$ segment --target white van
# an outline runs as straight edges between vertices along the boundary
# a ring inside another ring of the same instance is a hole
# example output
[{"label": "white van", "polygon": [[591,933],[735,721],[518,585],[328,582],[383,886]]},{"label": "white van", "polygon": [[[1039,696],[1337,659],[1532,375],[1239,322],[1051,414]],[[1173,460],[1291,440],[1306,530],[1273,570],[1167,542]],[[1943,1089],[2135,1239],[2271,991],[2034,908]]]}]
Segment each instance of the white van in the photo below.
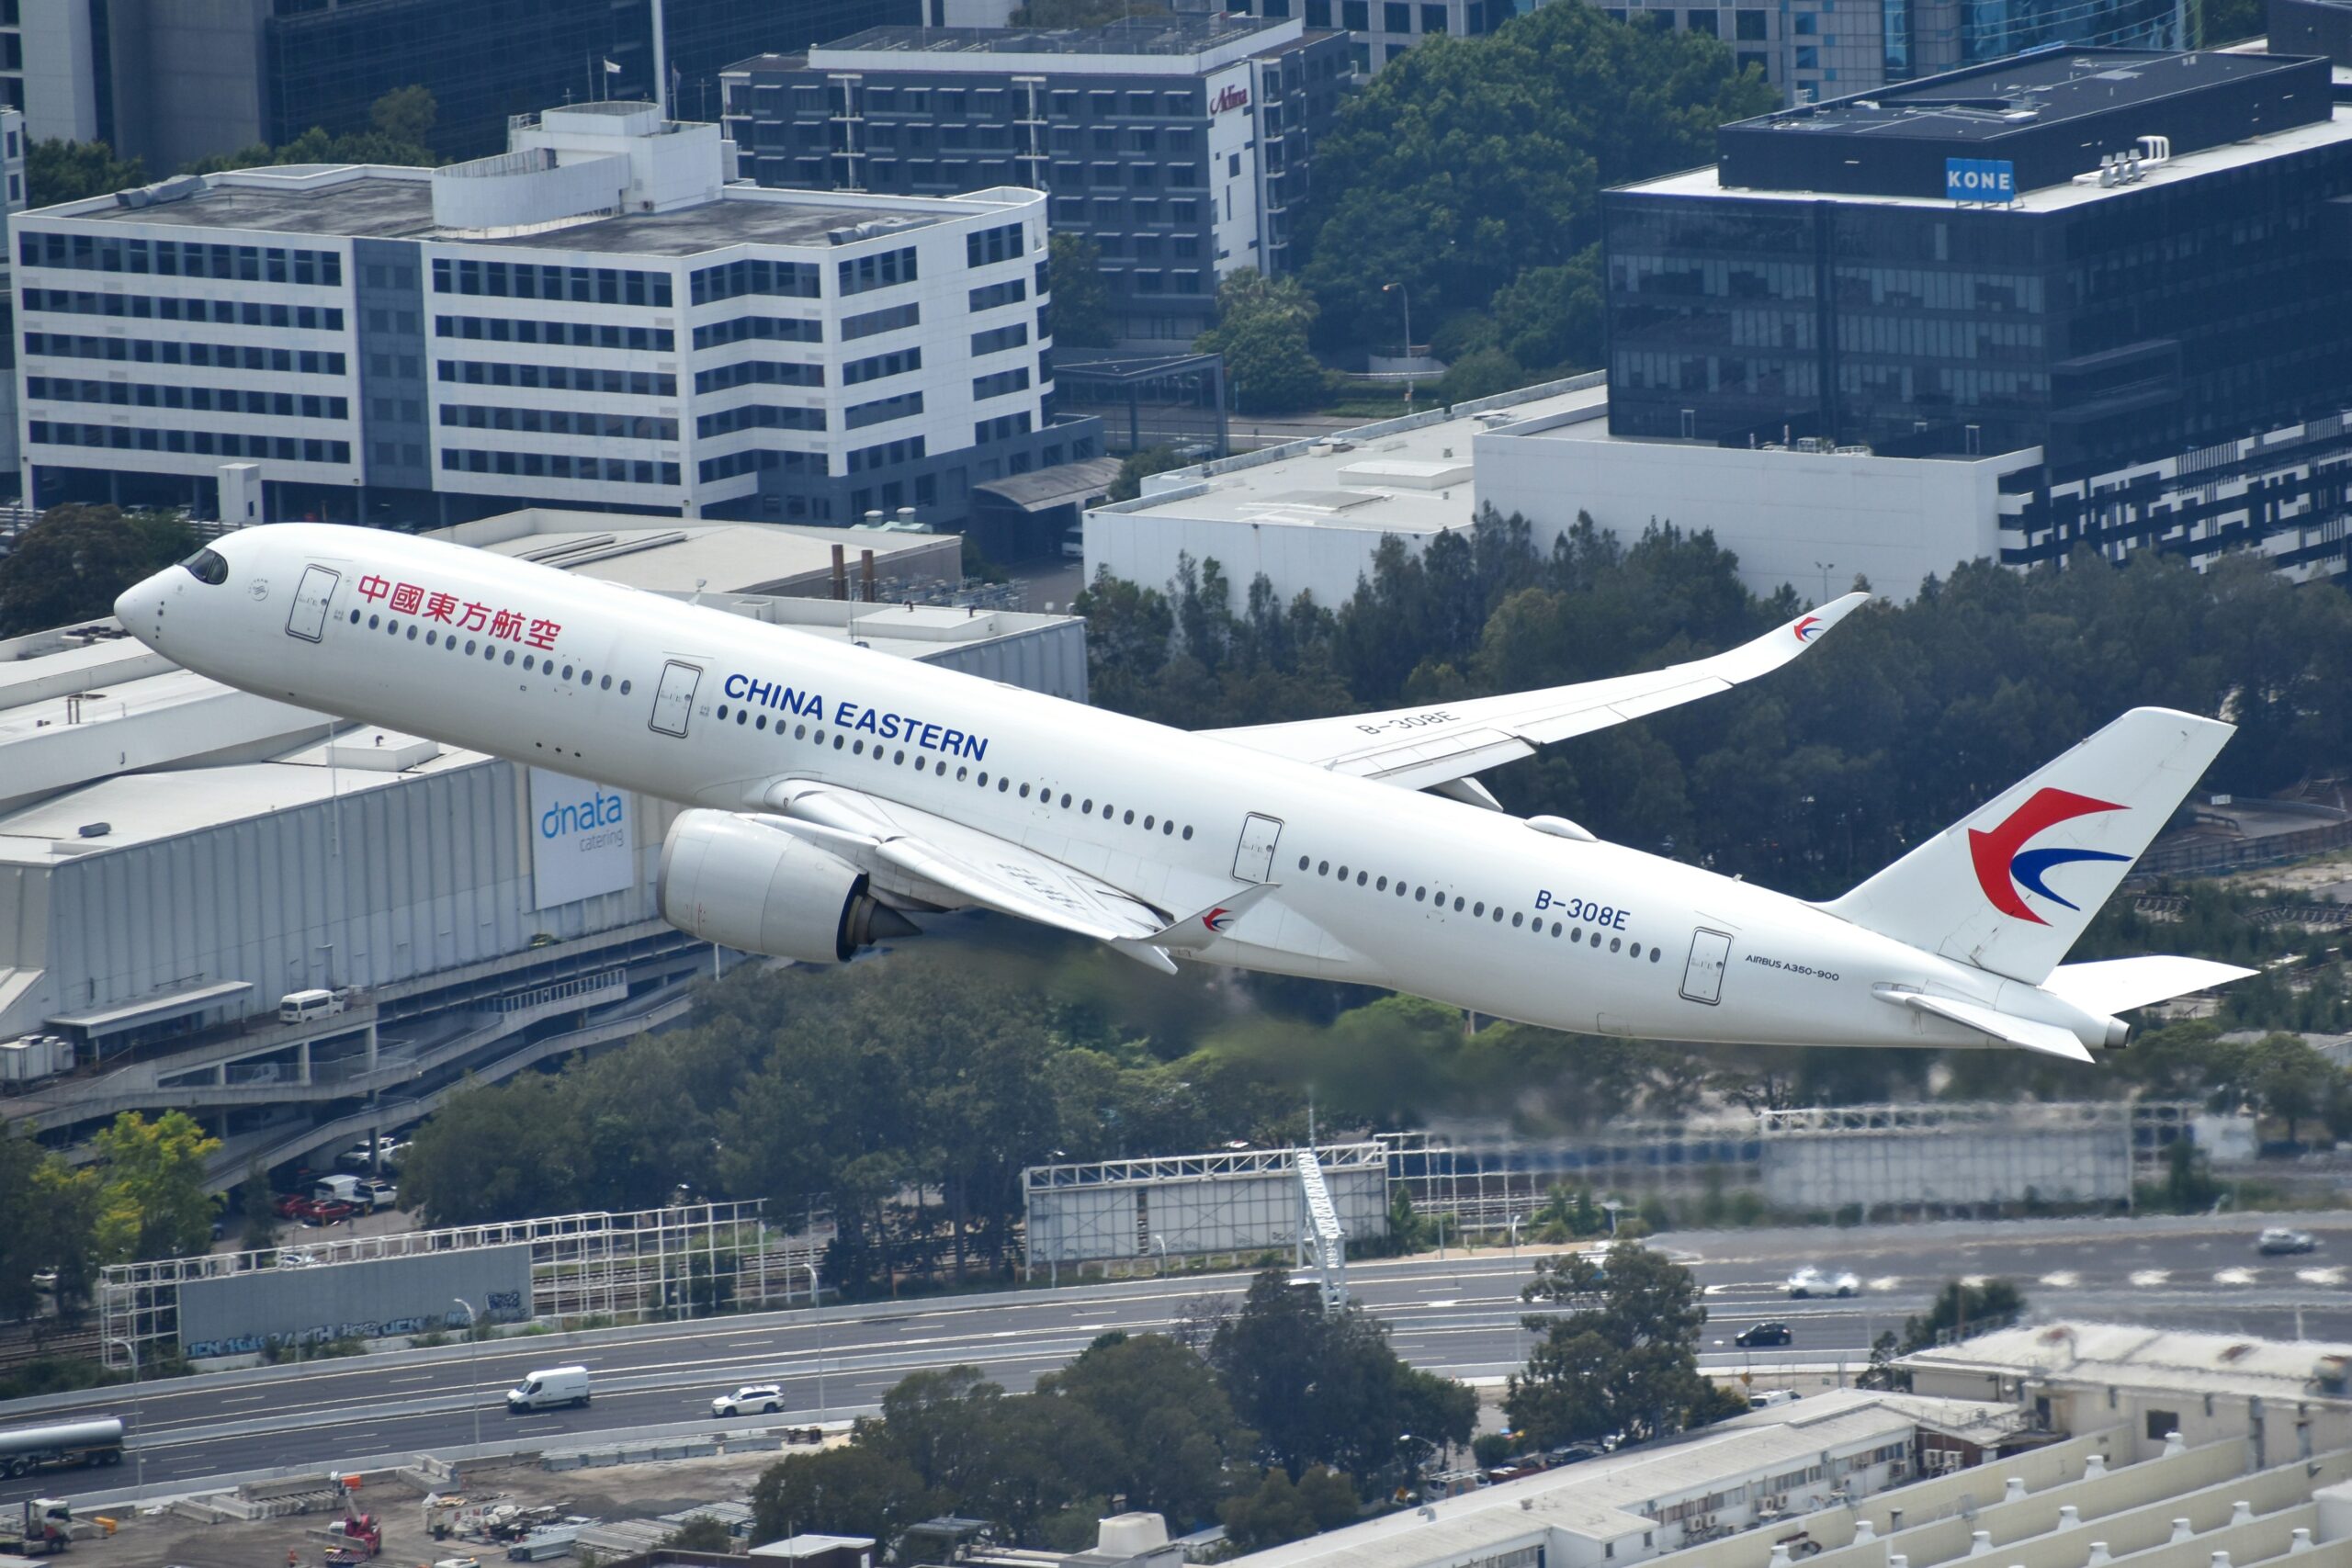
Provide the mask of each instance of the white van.
[{"label": "white van", "polygon": [[587,1406],[591,1400],[590,1373],[585,1367],[575,1365],[533,1371],[506,1395],[507,1407],[513,1414],[565,1405]]},{"label": "white van", "polygon": [[281,1023],[299,1023],[330,1017],[345,1011],[345,999],[336,992],[324,989],[309,989],[285,995],[281,999],[277,1017]]}]

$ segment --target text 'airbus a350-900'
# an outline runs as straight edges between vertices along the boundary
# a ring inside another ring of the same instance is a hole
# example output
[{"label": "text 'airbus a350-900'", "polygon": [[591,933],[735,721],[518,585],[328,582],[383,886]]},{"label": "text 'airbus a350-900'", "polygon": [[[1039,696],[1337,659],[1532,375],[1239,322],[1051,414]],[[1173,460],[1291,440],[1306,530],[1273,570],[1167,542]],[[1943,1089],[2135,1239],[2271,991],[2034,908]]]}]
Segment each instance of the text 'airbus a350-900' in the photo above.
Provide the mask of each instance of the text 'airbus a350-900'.
[{"label": "text 'airbus a350-900'", "polygon": [[2249,974],[2210,961],[2155,956],[2064,964],[2066,950],[2232,734],[2231,725],[2168,709],[2137,708],[1843,897],[1820,905],[1600,840],[1569,820],[1508,815],[1475,775],[1541,747],[1728,689],[1794,659],[1867,599],[1852,593],[1732,650],[1655,671],[1501,696],[1242,729],[1189,733],[470,548],[361,528],[294,523],[240,530],[122,594],[117,614],[141,641],[185,666],[242,689],[679,803],[661,853],[658,897],[664,918],[700,940],[804,962],[841,962],[930,912],[981,908],[1088,937],[1170,973],[1179,959],[1386,987],[1558,1030],[1697,1042],[1887,1046],[2011,1046],[2081,1060],[2126,1038],[2119,1012]]}]

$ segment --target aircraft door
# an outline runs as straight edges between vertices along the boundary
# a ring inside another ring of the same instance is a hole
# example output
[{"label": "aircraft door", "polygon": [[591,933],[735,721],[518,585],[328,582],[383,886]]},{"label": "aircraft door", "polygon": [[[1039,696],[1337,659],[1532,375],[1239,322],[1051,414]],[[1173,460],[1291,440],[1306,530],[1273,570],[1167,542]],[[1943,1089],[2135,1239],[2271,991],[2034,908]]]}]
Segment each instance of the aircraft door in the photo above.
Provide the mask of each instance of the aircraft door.
[{"label": "aircraft door", "polygon": [[650,728],[657,732],[682,738],[687,733],[694,698],[702,671],[696,665],[673,660],[666,663],[655,694]]},{"label": "aircraft door", "polygon": [[316,643],[321,641],[330,599],[339,581],[339,573],[328,568],[313,565],[306,568],[299,582],[287,628],[288,636]]},{"label": "aircraft door", "polygon": [[1695,932],[1679,994],[1686,999],[1712,1006],[1719,1003],[1724,973],[1732,939],[1727,933],[1702,929]]},{"label": "aircraft door", "polygon": [[1238,846],[1232,874],[1236,878],[1254,883],[1271,882],[1274,852],[1283,825],[1281,820],[1251,813],[1246,817]]}]

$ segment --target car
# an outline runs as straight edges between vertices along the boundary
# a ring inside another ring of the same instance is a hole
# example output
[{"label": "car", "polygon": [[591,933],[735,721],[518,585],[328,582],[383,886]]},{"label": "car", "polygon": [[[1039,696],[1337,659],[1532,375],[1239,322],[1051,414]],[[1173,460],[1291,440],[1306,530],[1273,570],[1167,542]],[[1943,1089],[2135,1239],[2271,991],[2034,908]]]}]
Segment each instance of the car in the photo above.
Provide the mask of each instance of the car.
[{"label": "car", "polygon": [[288,1193],[279,1195],[273,1200],[271,1211],[280,1218],[300,1220],[309,1217],[312,1205],[312,1200],[305,1194]]},{"label": "car", "polygon": [[31,1277],[31,1283],[34,1290],[40,1294],[53,1294],[57,1292],[60,1276],[56,1268],[47,1268],[35,1272]]},{"label": "car", "polygon": [[355,1204],[336,1200],[328,1201],[308,1201],[308,1210],[300,1216],[301,1224],[311,1226],[325,1226],[336,1224],[353,1217],[361,1212]]},{"label": "car", "polygon": [[748,1384],[740,1386],[730,1393],[714,1398],[711,1404],[711,1415],[717,1419],[754,1412],[774,1413],[781,1408],[782,1399],[780,1386],[775,1384]]},{"label": "car", "polygon": [[1736,1336],[1734,1343],[1740,1348],[1747,1348],[1790,1346],[1792,1342],[1792,1331],[1786,1322],[1771,1321],[1755,1324]]},{"label": "car", "polygon": [[1602,1450],[1597,1447],[1582,1444],[1576,1444],[1548,1450],[1544,1456],[1548,1464],[1555,1467],[1579,1462],[1601,1456]]},{"label": "car", "polygon": [[2257,1250],[2264,1255],[2297,1255],[2313,1252],[2318,1245],[2317,1238],[2308,1232],[2286,1227],[2269,1227],[2261,1232],[2256,1243]]},{"label": "car", "polygon": [[276,1258],[276,1266],[280,1269],[293,1269],[309,1267],[321,1259],[311,1251],[300,1248],[279,1248]]},{"label": "car", "polygon": [[1786,1292],[1791,1299],[1802,1300],[1816,1296],[1852,1297],[1860,1292],[1861,1283],[1858,1276],[1850,1271],[1827,1272],[1818,1267],[1807,1266],[1797,1270],[1786,1282]]}]

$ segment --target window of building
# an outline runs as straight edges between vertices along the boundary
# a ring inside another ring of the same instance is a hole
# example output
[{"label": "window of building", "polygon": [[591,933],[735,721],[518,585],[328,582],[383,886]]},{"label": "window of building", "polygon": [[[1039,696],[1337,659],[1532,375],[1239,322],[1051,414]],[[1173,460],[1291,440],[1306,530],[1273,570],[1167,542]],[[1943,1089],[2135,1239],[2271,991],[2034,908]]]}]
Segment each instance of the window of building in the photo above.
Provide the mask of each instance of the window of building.
[{"label": "window of building", "polygon": [[2145,1434],[2148,1440],[2157,1442],[2165,1441],[2168,1435],[2180,1429],[2180,1419],[2177,1412],[2150,1408],[2144,1412]]},{"label": "window of building", "polygon": [[1411,28],[1411,6],[1399,0],[1385,0],[1383,9],[1385,31],[1398,34],[1409,34]]},{"label": "window of building", "polygon": [[1719,13],[1715,10],[1691,10],[1685,13],[1686,28],[1690,32],[1710,37],[1719,36]]},{"label": "window of building", "polygon": [[917,280],[917,252],[910,246],[840,262],[837,265],[841,294],[848,296]]},{"label": "window of building", "polygon": [[1767,13],[1760,9],[1742,8],[1736,13],[1736,39],[1744,41],[1761,40],[1767,38]]},{"label": "window of building", "polygon": [[1446,6],[1442,4],[1424,4],[1419,6],[1421,29],[1426,34],[1442,35],[1448,31]]}]

